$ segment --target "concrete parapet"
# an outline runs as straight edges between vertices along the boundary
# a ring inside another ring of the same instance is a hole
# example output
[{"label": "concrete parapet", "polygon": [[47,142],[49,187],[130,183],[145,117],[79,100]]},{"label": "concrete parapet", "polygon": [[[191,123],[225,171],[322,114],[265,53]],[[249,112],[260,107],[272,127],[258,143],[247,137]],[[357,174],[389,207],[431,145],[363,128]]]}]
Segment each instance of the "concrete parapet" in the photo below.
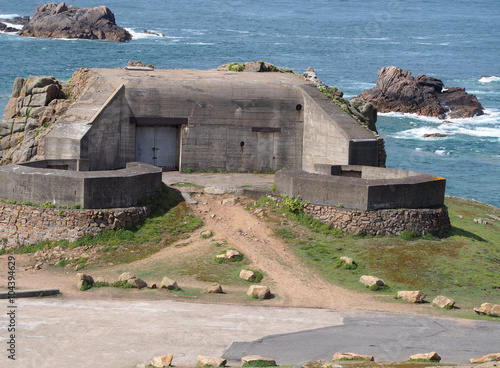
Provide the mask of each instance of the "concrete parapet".
[{"label": "concrete parapet", "polygon": [[446,180],[437,176],[410,171],[367,166],[349,165],[315,165],[314,170],[322,174],[310,173],[298,170],[282,170],[276,173],[276,187],[278,192],[291,196],[299,196],[310,203],[336,207],[342,207],[361,210],[367,210],[401,208],[429,208],[443,205]]},{"label": "concrete parapet", "polygon": [[83,208],[115,208],[137,206],[141,201],[153,199],[162,185],[161,169],[151,165],[135,162],[126,163],[126,169],[102,171],[75,171],[68,169],[86,165],[85,161],[69,160],[47,160],[43,161],[9,165],[0,168],[0,180],[3,184],[0,188],[0,199],[22,203],[27,202],[39,204],[50,202],[56,207],[77,205]]}]

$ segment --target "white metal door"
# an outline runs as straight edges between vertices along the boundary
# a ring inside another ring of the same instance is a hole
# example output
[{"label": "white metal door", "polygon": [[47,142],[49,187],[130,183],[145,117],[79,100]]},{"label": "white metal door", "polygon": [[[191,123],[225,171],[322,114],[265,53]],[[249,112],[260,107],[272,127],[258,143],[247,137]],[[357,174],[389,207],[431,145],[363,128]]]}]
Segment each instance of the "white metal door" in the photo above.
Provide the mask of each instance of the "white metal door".
[{"label": "white metal door", "polygon": [[174,168],[178,166],[177,161],[177,127],[153,126],[136,126],[136,161],[142,162],[166,168]]}]

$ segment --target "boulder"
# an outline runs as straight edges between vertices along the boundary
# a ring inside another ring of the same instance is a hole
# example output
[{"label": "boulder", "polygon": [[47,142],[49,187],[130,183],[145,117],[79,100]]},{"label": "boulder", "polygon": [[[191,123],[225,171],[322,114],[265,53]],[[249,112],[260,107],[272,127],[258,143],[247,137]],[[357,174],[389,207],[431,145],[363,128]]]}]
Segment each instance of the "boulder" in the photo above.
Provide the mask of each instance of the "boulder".
[{"label": "boulder", "polygon": [[417,354],[410,356],[410,360],[418,360],[420,359],[432,361],[438,361],[438,363],[441,359],[441,357],[435,352],[429,352],[431,353]]},{"label": "boulder", "polygon": [[197,357],[197,361],[196,366],[200,367],[209,366],[219,367],[224,366],[227,362],[227,360],[222,358],[211,357],[199,355]]},{"label": "boulder", "polygon": [[453,308],[454,304],[455,304],[455,300],[452,299],[445,296],[437,296],[432,302],[432,304],[437,306],[440,308]]},{"label": "boulder", "polygon": [[147,283],[141,279],[139,278],[132,278],[127,280],[127,282],[134,288],[142,289],[147,287]]},{"label": "boulder", "polygon": [[94,283],[94,280],[92,276],[84,274],[85,273],[77,273],[76,276],[76,285],[79,290],[82,286],[84,281],[91,285],[95,284]]},{"label": "boulder", "polygon": [[135,279],[136,277],[133,273],[129,272],[124,272],[126,273],[122,273],[119,277],[119,281],[127,281],[127,282],[131,279]]},{"label": "boulder", "polygon": [[150,364],[151,365],[154,367],[160,368],[165,367],[169,367],[171,364],[173,358],[173,354],[167,354],[169,355],[162,356],[158,356],[154,357]]},{"label": "boulder", "polygon": [[379,287],[383,287],[387,285],[386,284],[385,281],[375,276],[363,275],[361,277],[359,281],[368,287],[371,287],[375,285]]},{"label": "boulder", "polygon": [[241,278],[248,281],[250,279],[255,277],[255,273],[253,271],[249,270],[241,270],[239,276]]},{"label": "boulder", "polygon": [[487,315],[500,316],[500,305],[489,303],[483,303],[480,308],[474,308],[474,311],[479,314]]},{"label": "boulder", "polygon": [[484,114],[484,109],[475,96],[466,93],[464,89],[456,87],[446,88],[441,80],[424,75],[412,76],[411,71],[403,70],[394,66],[379,69],[378,78],[375,88],[363,91],[358,97],[371,103],[381,112],[388,112],[392,111],[406,113],[414,113],[426,116],[433,116],[444,119],[447,113],[452,118],[460,118],[471,117]]},{"label": "boulder", "polygon": [[222,203],[223,205],[227,206],[231,206],[236,204],[236,201],[234,197],[230,198],[228,198],[223,200]]},{"label": "boulder", "polygon": [[216,258],[223,259],[233,259],[241,255],[242,254],[235,250],[230,249],[225,252],[225,253],[217,255]]},{"label": "boulder", "polygon": [[178,286],[177,282],[167,277],[164,277],[161,282],[160,287],[161,289],[174,290],[178,288]]},{"label": "boulder", "polygon": [[249,356],[245,356],[241,358],[242,363],[245,364],[245,363],[250,364],[254,363],[258,361],[264,361],[268,363],[270,364],[268,365],[276,365],[276,361],[274,359],[268,358],[263,357],[259,355],[251,355]]},{"label": "boulder", "polygon": [[77,8],[73,6],[67,6],[64,2],[60,4],[50,3],[51,4],[38,5],[32,18],[23,28],[18,34],[22,36],[45,38],[63,38],[96,39],[124,42],[132,38],[131,34],[124,29],[116,25],[114,14],[105,6],[100,6],[93,8]]},{"label": "boulder", "polygon": [[212,283],[212,284],[206,287],[204,291],[204,293],[223,293],[223,291],[221,285],[217,283]]},{"label": "boulder", "polygon": [[500,305],[494,305],[491,310],[490,312],[490,316],[491,315],[495,316],[500,317]]},{"label": "boulder", "polygon": [[347,352],[349,353],[341,353],[337,352],[333,357],[332,361],[343,360],[359,360],[374,361],[374,357],[372,356],[359,354],[353,353]]},{"label": "boulder", "polygon": [[271,294],[271,293],[270,289],[266,286],[258,285],[251,285],[248,290],[247,293],[248,296],[260,299],[266,299],[270,298]]},{"label": "boulder", "polygon": [[148,283],[147,286],[149,289],[156,289],[157,287],[157,283],[155,282],[151,283]]},{"label": "boulder", "polygon": [[400,298],[408,302],[413,303],[420,303],[424,302],[425,295],[420,291],[398,291],[397,294],[397,298]]},{"label": "boulder", "polygon": [[355,262],[354,261],[353,259],[349,257],[343,256],[344,257],[340,257],[340,261],[342,261],[346,264],[351,265]]},{"label": "boulder", "polygon": [[470,359],[470,363],[473,364],[477,364],[484,363],[492,361],[500,361],[500,353],[493,353],[481,357],[475,358]]}]

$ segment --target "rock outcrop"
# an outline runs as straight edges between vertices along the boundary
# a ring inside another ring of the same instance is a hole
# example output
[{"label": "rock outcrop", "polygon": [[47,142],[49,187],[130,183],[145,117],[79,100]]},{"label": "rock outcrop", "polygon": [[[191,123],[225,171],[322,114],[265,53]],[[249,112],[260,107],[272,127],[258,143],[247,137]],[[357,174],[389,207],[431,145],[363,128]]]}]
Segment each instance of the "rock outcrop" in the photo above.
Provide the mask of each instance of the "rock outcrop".
[{"label": "rock outcrop", "polygon": [[432,116],[444,119],[447,115],[451,118],[465,118],[483,114],[483,108],[475,96],[466,93],[464,88],[455,87],[446,88],[441,80],[424,75],[412,76],[410,71],[391,66],[383,68],[378,72],[378,78],[375,88],[363,91],[358,97],[373,104],[381,112],[389,112],[414,113],[426,116]]},{"label": "rock outcrop", "polygon": [[349,353],[342,353],[338,352],[336,353],[335,353],[332,360],[334,361],[343,360],[357,360],[374,361],[374,357],[373,356],[360,354],[348,352]]},{"label": "rock outcrop", "polygon": [[251,285],[247,291],[247,295],[253,298],[260,299],[269,299],[271,296],[271,292],[269,288],[270,287],[259,285]]},{"label": "rock outcrop", "polygon": [[417,290],[415,291],[398,291],[397,294],[397,298],[399,298],[411,303],[423,303],[424,301],[425,296],[421,291]]},{"label": "rock outcrop", "polygon": [[131,34],[124,29],[116,25],[114,14],[106,6],[99,6],[91,9],[87,8],[77,8],[71,5],[67,6],[64,2],[60,4],[51,3],[37,6],[35,13],[30,21],[23,28],[18,34],[22,36],[45,38],[96,39],[122,42],[130,40],[132,38]]}]

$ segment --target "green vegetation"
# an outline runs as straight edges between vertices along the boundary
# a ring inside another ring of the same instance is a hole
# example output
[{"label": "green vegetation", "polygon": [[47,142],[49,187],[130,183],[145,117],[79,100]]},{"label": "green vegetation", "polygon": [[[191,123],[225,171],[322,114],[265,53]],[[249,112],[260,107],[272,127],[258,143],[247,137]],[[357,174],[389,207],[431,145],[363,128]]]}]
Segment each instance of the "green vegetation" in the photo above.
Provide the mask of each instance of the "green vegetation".
[{"label": "green vegetation", "polygon": [[[359,281],[360,275],[376,275],[387,282],[389,289],[379,291],[388,295],[397,290],[420,290],[431,300],[438,295],[446,295],[456,300],[458,309],[453,310],[455,316],[472,317],[460,309],[476,307],[486,300],[498,304],[498,292],[500,288],[500,275],[497,268],[500,263],[500,221],[491,221],[487,226],[473,221],[477,218],[486,218],[490,215],[500,217],[500,211],[496,208],[479,203],[456,198],[446,198],[452,227],[448,235],[443,238],[428,235],[422,237],[410,230],[405,231],[401,236],[368,236],[347,234],[317,220],[313,219],[302,211],[293,211],[282,201],[267,197],[263,197],[248,208],[260,207],[265,209],[266,219],[274,225],[275,235],[285,240],[296,253],[330,282],[359,291],[367,289]],[[356,259],[357,267],[341,268],[340,259],[343,255]]]},{"label": "green vegetation", "polygon": [[[215,262],[220,264],[224,263],[228,263],[241,262],[244,258],[245,257],[241,254],[240,254],[227,258],[219,258],[216,256],[214,259]],[[233,249],[229,249],[221,252],[217,255],[223,255],[229,250],[235,250]]]},{"label": "green vegetation", "polygon": [[277,366],[275,362],[262,360],[257,360],[252,362],[247,362],[243,363],[242,367],[264,367]]},{"label": "green vegetation", "polygon": [[260,271],[258,270],[248,269],[254,273],[254,276],[250,277],[247,281],[253,283],[260,283],[264,277],[264,274]]},{"label": "green vegetation", "polygon": [[234,63],[230,63],[228,67],[229,70],[239,72],[243,71],[245,68],[245,63],[232,62]]}]

